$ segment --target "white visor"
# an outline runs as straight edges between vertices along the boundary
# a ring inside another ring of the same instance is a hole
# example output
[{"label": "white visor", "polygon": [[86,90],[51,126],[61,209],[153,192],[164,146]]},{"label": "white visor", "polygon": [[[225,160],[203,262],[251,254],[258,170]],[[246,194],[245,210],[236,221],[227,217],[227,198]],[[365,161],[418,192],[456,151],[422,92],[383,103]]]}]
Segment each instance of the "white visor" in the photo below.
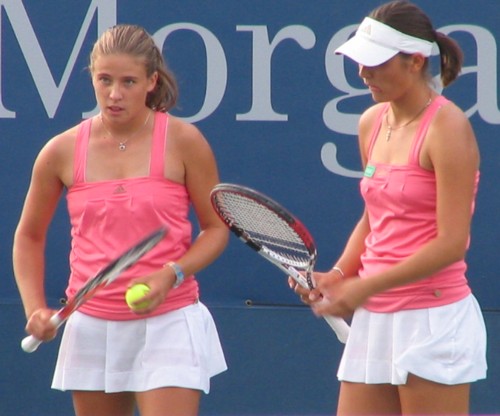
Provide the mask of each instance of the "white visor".
[{"label": "white visor", "polygon": [[361,65],[368,66],[376,66],[382,64],[401,52],[409,54],[419,53],[426,57],[431,56],[433,43],[422,39],[405,34],[389,26],[366,16],[357,30],[354,36],[335,50],[335,53],[345,55]]}]

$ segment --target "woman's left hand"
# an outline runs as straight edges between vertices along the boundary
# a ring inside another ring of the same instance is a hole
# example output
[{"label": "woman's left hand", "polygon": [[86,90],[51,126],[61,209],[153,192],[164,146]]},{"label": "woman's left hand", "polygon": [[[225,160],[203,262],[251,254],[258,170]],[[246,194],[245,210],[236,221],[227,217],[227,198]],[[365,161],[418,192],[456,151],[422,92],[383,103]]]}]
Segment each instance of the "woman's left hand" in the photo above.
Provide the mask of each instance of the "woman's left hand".
[{"label": "woman's left hand", "polygon": [[316,279],[317,288],[322,295],[322,300],[311,305],[315,314],[319,316],[332,315],[346,318],[352,315],[355,310],[364,304],[370,295],[365,281],[358,277],[353,277],[341,279],[332,279],[319,275]]},{"label": "woman's left hand", "polygon": [[134,309],[133,312],[140,315],[146,315],[154,311],[159,305],[163,303],[176,280],[175,275],[168,266],[150,275],[131,281],[128,287],[132,287],[136,284],[145,284],[151,289],[144,297],[138,300],[138,302],[147,302],[149,306],[139,309]]}]

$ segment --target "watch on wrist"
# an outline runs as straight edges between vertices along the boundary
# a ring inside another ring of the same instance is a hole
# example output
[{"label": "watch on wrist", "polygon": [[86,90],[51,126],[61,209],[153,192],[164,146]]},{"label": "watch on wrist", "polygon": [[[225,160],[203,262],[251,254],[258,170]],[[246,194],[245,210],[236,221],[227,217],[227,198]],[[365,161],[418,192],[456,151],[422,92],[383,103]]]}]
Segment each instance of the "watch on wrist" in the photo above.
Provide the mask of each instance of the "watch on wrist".
[{"label": "watch on wrist", "polygon": [[174,262],[169,262],[164,266],[168,266],[173,269],[174,272],[176,277],[176,280],[172,288],[176,288],[180,286],[183,282],[185,278],[185,276],[180,266]]}]

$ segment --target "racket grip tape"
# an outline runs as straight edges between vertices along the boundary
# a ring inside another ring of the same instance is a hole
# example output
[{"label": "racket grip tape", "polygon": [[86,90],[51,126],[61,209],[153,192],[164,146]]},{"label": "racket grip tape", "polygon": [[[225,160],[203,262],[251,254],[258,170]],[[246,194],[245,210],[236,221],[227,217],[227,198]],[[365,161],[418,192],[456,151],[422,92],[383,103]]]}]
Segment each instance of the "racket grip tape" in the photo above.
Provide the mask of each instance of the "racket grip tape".
[{"label": "racket grip tape", "polygon": [[333,316],[324,316],[324,318],[328,324],[335,333],[339,341],[344,344],[346,343],[349,335],[349,330],[350,330],[349,326],[346,321],[340,318]]},{"label": "racket grip tape", "polygon": [[32,335],[29,335],[23,339],[21,343],[21,347],[25,352],[30,353],[36,351],[39,346],[42,342],[42,341]]},{"label": "racket grip tape", "polygon": [[[39,339],[32,335],[29,335],[24,338],[21,343],[21,348],[27,353],[31,353],[37,350],[43,341]],[[56,328],[62,325],[63,321],[57,313],[51,317],[50,321],[52,325]]]}]

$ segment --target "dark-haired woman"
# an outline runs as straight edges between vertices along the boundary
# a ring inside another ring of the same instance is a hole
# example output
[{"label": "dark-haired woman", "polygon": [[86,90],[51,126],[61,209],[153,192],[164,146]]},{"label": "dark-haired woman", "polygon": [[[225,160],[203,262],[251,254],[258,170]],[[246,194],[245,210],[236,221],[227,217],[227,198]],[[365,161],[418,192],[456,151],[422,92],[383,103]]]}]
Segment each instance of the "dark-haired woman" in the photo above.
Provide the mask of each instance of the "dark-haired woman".
[{"label": "dark-haired woman", "polygon": [[407,1],[394,1],[378,7],[362,22],[354,36],[336,50],[359,64],[359,75],[369,89],[376,104],[365,111],[359,120],[359,145],[365,173],[359,185],[366,206],[340,257],[329,272],[316,274],[317,289],[310,293],[291,285],[319,315],[353,316],[351,332],[337,373],[341,384],[337,415],[424,414],[467,414],[469,405],[469,384],[486,376],[486,333],[481,311],[467,282],[465,256],[469,245],[471,220],[479,178],[479,151],[473,131],[467,117],[458,107],[432,88],[428,67],[433,48],[439,47],[443,87],[449,85],[460,73],[463,52],[451,38],[434,30],[429,18],[420,8]]}]

